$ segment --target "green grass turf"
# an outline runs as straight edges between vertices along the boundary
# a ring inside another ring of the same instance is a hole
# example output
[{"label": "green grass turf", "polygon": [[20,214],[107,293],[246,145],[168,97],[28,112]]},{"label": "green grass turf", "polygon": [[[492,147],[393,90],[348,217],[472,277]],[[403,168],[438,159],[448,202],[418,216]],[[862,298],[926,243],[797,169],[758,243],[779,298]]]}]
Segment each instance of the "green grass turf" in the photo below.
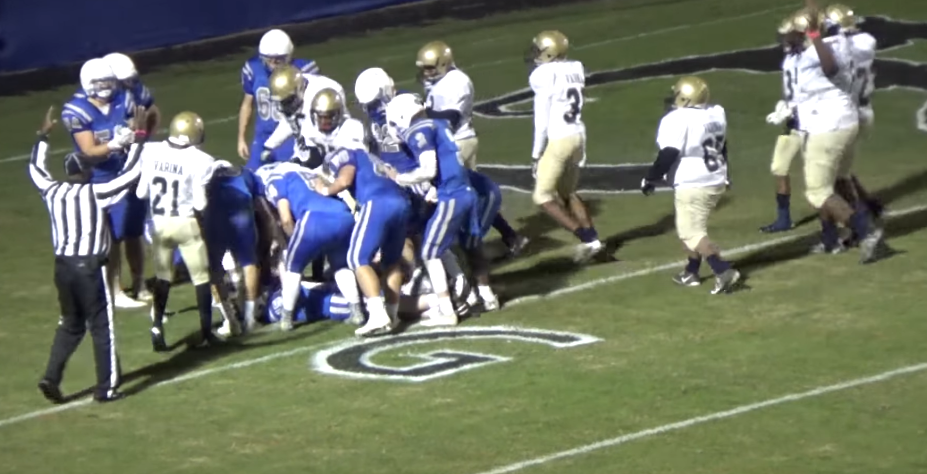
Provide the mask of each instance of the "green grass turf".
[{"label": "green grass turf", "polygon": [[[133,397],[112,406],[87,406],[0,426],[0,472],[177,472],[474,473],[624,434],[924,361],[923,260],[927,256],[926,213],[895,218],[889,227],[891,244],[904,253],[869,267],[859,267],[854,253],[833,257],[803,257],[806,240],[739,255],[735,262],[750,274],[749,289],[726,297],[708,297],[708,287],[675,289],[664,270],[553,298],[516,305],[466,325],[513,325],[590,334],[603,341],[568,349],[500,340],[433,343],[382,354],[375,361],[397,365],[412,363],[409,354],[447,348],[500,355],[512,360],[418,384],[349,380],[312,372],[308,360],[316,348],[352,337],[349,327],[320,323],[287,335],[261,334],[225,351],[194,356],[179,349],[170,355],[152,354],[147,339],[147,310],[117,312],[119,350]],[[679,57],[768,45],[779,20],[792,6],[769,0],[693,0],[675,3],[607,1],[516,13],[469,22],[440,21],[423,28],[396,29],[299,48],[299,56],[310,57],[351,92],[355,75],[367,66],[382,65],[403,87],[414,88],[414,53],[423,42],[440,37],[449,43],[483,99],[527,86],[527,72],[520,59],[530,37],[542,29],[559,28],[572,38],[575,56],[592,72]],[[793,403],[529,468],[524,472],[866,472],[909,473],[925,471],[923,375],[912,376]],[[0,421],[48,407],[33,386],[41,374],[57,318],[45,209],[28,182],[23,161],[0,162],[0,258],[8,270],[0,273],[5,323],[0,329]],[[530,255],[495,269],[498,288],[507,299],[533,295],[676,261],[683,257],[673,231],[671,195],[589,196],[600,233],[622,242],[617,262],[577,268],[565,263],[573,239],[536,214],[526,194],[506,193],[505,213],[536,240]],[[725,248],[769,240],[755,230],[774,216],[773,187],[767,170],[776,131],[763,121],[779,96],[779,76],[720,71],[706,74],[715,100],[728,108],[734,187],[710,223],[712,235]],[[877,92],[878,125],[857,161],[858,173],[870,188],[882,191],[894,210],[924,203],[923,134],[915,129],[914,113],[927,98],[919,91],[897,90]],[[584,118],[589,129],[589,161],[602,164],[650,161],[663,98],[672,77],[591,88]],[[237,113],[242,55],[205,63],[177,65],[145,76],[167,117],[182,110],[197,110],[208,122],[208,151],[235,160],[235,121],[215,122]],[[48,104],[61,104],[74,88],[0,99],[0,160],[28,152],[33,132]],[[527,164],[531,143],[531,120],[477,119],[481,163]],[[927,21],[927,5],[901,0],[866,0],[853,5],[860,12]],[[85,388],[94,381],[89,342],[73,357],[64,386],[69,392]],[[285,352],[302,352],[152,388],[153,383]],[[171,342],[194,330],[196,319],[186,312],[166,327]],[[882,55],[922,61],[923,41]],[[171,294],[175,310],[192,304],[193,296],[185,286]],[[796,167],[795,215],[811,213],[800,197],[800,173]],[[68,146],[63,130],[53,136],[56,149]]]}]

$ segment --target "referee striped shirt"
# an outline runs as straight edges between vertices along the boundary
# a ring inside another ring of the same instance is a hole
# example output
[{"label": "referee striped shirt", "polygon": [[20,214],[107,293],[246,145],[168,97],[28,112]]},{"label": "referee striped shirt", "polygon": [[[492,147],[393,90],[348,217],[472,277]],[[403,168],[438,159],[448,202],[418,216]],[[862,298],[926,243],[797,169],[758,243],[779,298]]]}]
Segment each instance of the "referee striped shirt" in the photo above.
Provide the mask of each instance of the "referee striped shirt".
[{"label": "referee striped shirt", "polygon": [[128,160],[119,175],[109,182],[103,183],[75,183],[55,180],[47,170],[46,161],[49,146],[46,137],[41,137],[33,147],[29,168],[30,176],[43,197],[50,216],[52,241],[55,255],[66,257],[80,257],[107,256],[111,245],[111,239],[108,220],[104,211],[120,201],[140,177],[141,167],[137,166],[142,145],[132,145]]}]

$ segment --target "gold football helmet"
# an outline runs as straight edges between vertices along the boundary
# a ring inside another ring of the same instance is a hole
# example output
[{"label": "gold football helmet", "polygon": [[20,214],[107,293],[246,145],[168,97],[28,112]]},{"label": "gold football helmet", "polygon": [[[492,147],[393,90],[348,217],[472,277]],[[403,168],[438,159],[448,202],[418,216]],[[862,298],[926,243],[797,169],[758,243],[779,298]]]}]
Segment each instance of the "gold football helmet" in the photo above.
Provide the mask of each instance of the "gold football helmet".
[{"label": "gold football helmet", "polygon": [[695,76],[687,76],[678,80],[671,90],[672,92],[666,101],[669,108],[703,107],[708,104],[710,97],[709,87],[703,79]]},{"label": "gold football helmet", "polygon": [[173,117],[170,124],[169,131],[169,141],[177,145],[184,146],[196,146],[202,144],[205,138],[204,122],[198,114],[188,111],[180,113]]},{"label": "gold football helmet", "polygon": [[858,20],[853,10],[848,6],[840,4],[834,4],[829,6],[825,10],[825,16],[828,21],[844,30],[853,30],[857,29]]},{"label": "gold football helmet", "polygon": [[418,52],[416,60],[416,65],[418,69],[418,80],[423,84],[434,84],[446,75],[455,65],[451,48],[445,43],[441,41],[432,41],[423,46]]},{"label": "gold football helmet", "polygon": [[329,134],[342,124],[344,118],[343,114],[344,110],[344,101],[338,92],[331,88],[325,88],[318,92],[313,99],[311,105],[310,110],[311,120],[318,130],[326,134]]},{"label": "gold football helmet", "polygon": [[565,58],[569,48],[569,39],[562,33],[555,30],[548,30],[540,33],[533,38],[531,46],[525,55],[526,62],[534,65],[538,65]]},{"label": "gold football helmet", "polygon": [[285,65],[275,69],[269,79],[270,99],[278,104],[281,110],[285,115],[289,116],[297,113],[302,105],[303,97],[307,83],[301,72],[295,67],[291,65]]}]

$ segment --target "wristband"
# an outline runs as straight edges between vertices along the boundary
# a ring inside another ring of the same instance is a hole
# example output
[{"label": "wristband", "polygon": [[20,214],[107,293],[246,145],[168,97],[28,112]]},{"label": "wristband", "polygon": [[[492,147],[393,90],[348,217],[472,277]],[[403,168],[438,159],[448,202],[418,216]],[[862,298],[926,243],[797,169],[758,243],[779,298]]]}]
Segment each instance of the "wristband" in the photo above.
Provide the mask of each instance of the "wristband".
[{"label": "wristband", "polygon": [[821,37],[821,33],[818,31],[809,31],[805,34],[809,39],[813,40],[817,39]]}]

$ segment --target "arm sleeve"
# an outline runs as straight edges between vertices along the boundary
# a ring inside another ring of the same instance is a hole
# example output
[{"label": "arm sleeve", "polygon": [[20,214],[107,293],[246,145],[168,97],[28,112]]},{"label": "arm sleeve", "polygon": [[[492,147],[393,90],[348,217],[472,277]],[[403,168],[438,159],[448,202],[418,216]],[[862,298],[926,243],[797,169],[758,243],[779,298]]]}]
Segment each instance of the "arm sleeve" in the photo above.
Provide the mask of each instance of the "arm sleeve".
[{"label": "arm sleeve", "polygon": [[134,150],[130,148],[129,159],[119,175],[109,182],[103,183],[97,183],[92,185],[96,198],[102,207],[108,207],[118,201],[130,187],[136,183],[140,176],[141,172],[141,168],[139,165],[144,148],[144,143],[133,145]]},{"label": "arm sleeve", "polygon": [[29,172],[34,184],[43,195],[53,186],[57,183],[46,169],[46,162],[48,147],[47,137],[41,136],[34,146],[32,150],[29,168]]},{"label": "arm sleeve", "polygon": [[548,129],[551,101],[551,95],[539,71],[537,71],[531,75],[529,80],[531,87],[535,94],[534,99],[534,138],[532,152],[532,158],[539,159],[547,144]]},{"label": "arm sleeve", "polygon": [[269,138],[264,142],[264,147],[268,149],[273,149],[279,147],[285,140],[293,135],[293,131],[287,120],[281,120]]},{"label": "arm sleeve", "polygon": [[250,61],[246,61],[241,71],[241,78],[242,90],[244,94],[254,95],[254,74],[251,66]]},{"label": "arm sleeve", "polygon": [[660,150],[655,161],[648,172],[646,179],[649,181],[659,181],[669,172],[673,165],[680,158],[680,150],[676,148],[668,147]]},{"label": "arm sleeve", "polygon": [[459,111],[450,109],[439,111],[432,109],[427,109],[426,112],[428,117],[434,119],[440,119],[447,120],[450,124],[452,130],[455,130],[459,127],[462,115]]}]

